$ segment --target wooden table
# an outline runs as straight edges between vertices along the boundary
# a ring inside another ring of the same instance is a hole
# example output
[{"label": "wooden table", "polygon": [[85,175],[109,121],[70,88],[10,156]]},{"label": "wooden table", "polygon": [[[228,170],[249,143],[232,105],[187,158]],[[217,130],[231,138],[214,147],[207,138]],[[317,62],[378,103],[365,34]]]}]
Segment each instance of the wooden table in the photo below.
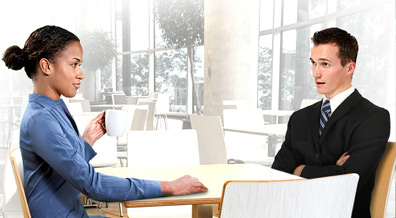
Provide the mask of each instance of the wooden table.
[{"label": "wooden table", "polygon": [[196,177],[208,188],[208,192],[182,196],[174,196],[123,202],[122,203],[126,208],[139,207],[160,206],[183,205],[193,205],[193,217],[198,217],[198,205],[203,204],[220,204],[224,182],[231,180],[284,180],[300,178],[296,176],[272,169],[271,168],[255,164],[216,164],[214,165],[184,166],[166,167],[136,167],[114,168],[97,168],[96,171],[109,175],[121,177],[132,177],[144,179],[149,179],[167,181],[174,180],[186,174]]}]

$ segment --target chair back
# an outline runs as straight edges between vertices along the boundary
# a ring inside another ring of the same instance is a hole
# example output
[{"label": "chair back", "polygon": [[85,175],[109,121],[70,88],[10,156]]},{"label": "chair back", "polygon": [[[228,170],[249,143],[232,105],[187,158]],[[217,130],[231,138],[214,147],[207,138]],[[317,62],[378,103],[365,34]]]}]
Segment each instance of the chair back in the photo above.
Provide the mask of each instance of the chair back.
[{"label": "chair back", "polygon": [[167,130],[135,131],[130,131],[128,134],[128,146],[127,150],[128,154],[128,167],[139,166],[181,166],[185,165],[189,166],[194,165],[199,165],[199,156],[197,135],[196,130],[190,129],[188,130]]},{"label": "chair back", "polygon": [[234,181],[226,182],[223,189],[222,200],[220,208],[220,218],[238,218],[243,217],[266,218],[315,218],[319,217],[324,218],[349,218],[351,217],[357,185],[359,177],[357,174],[347,174],[343,175],[310,179],[291,180],[281,181]]},{"label": "chair back", "polygon": [[158,93],[156,99],[155,115],[160,114],[164,114],[169,113],[169,95],[167,94],[162,93]]},{"label": "chair back", "polygon": [[384,218],[386,214],[387,204],[388,198],[391,188],[391,184],[395,168],[396,148],[396,142],[388,142],[385,151],[376,171],[375,185],[373,191],[372,191],[370,208],[371,216],[373,218]]},{"label": "chair back", "polygon": [[226,164],[227,162],[226,150],[224,138],[224,134],[220,118],[219,116],[210,116],[190,115],[190,119],[192,128],[196,130],[198,135],[198,143],[200,160],[200,164]]},{"label": "chair back", "polygon": [[91,107],[90,103],[88,99],[77,99],[71,98],[73,99],[69,99],[69,103],[71,103],[80,102],[82,107],[82,112],[91,112]]},{"label": "chair back", "polygon": [[112,100],[113,104],[127,104],[127,97],[126,95],[122,93],[117,93],[119,94],[112,94]]},{"label": "chair back", "polygon": [[141,108],[137,108],[135,111],[133,118],[132,123],[130,130],[145,130],[147,117],[148,111],[148,109]]},{"label": "chair back", "polygon": [[248,102],[245,100],[223,100],[223,109],[243,109],[243,110],[248,108]]},{"label": "chair back", "polygon": [[66,104],[69,111],[71,115],[78,114],[79,114],[83,113],[83,109],[82,104],[81,102],[71,102],[69,101],[68,103],[64,103]]},{"label": "chair back", "polygon": [[19,147],[12,150],[10,148],[9,152],[9,156],[15,180],[21,204],[24,217],[25,218],[31,218],[31,216],[30,212],[25,193],[23,183],[21,177],[22,174],[23,176],[23,170],[22,168],[18,168],[18,164],[16,158],[19,154],[20,156],[20,151]]},{"label": "chair back", "polygon": [[138,99],[137,105],[148,105],[148,110],[146,122],[146,130],[154,130],[154,120],[155,114],[156,102],[155,100],[145,99]]}]

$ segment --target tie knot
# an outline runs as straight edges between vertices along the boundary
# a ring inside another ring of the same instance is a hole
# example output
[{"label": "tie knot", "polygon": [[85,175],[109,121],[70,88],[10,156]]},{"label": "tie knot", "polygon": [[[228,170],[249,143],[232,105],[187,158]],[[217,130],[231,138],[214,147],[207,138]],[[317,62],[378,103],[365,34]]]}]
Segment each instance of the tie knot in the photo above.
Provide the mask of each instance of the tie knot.
[{"label": "tie knot", "polygon": [[330,113],[331,113],[330,101],[329,100],[325,100],[325,101],[322,107],[322,111],[323,111],[329,114]]}]

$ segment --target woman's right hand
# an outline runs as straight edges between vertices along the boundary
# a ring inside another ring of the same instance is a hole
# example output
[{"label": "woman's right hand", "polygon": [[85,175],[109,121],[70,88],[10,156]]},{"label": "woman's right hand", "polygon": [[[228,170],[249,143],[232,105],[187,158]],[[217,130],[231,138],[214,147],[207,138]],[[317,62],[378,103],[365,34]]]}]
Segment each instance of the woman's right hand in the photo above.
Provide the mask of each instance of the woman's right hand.
[{"label": "woman's right hand", "polygon": [[84,141],[85,141],[92,146],[90,147],[92,147],[94,143],[106,133],[106,129],[104,128],[105,118],[105,111],[103,111],[92,120],[89,123],[85,129],[83,134],[82,137]]}]

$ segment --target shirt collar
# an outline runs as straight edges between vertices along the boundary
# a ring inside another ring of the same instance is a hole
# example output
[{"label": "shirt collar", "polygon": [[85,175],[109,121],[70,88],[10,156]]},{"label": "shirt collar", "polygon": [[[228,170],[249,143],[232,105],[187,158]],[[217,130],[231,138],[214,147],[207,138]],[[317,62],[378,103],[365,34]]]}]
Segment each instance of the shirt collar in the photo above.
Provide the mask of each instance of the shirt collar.
[{"label": "shirt collar", "polygon": [[30,94],[29,97],[29,102],[34,102],[44,107],[44,108],[51,107],[55,105],[58,105],[64,101],[62,99],[58,100],[59,101],[50,98],[46,96],[39,94]]},{"label": "shirt collar", "polygon": [[325,98],[327,97],[323,96],[322,104],[322,106],[325,100],[329,100],[330,101],[331,113],[332,114],[342,102],[354,92],[355,88],[351,87],[350,88],[338,94],[331,99],[332,100]]}]

